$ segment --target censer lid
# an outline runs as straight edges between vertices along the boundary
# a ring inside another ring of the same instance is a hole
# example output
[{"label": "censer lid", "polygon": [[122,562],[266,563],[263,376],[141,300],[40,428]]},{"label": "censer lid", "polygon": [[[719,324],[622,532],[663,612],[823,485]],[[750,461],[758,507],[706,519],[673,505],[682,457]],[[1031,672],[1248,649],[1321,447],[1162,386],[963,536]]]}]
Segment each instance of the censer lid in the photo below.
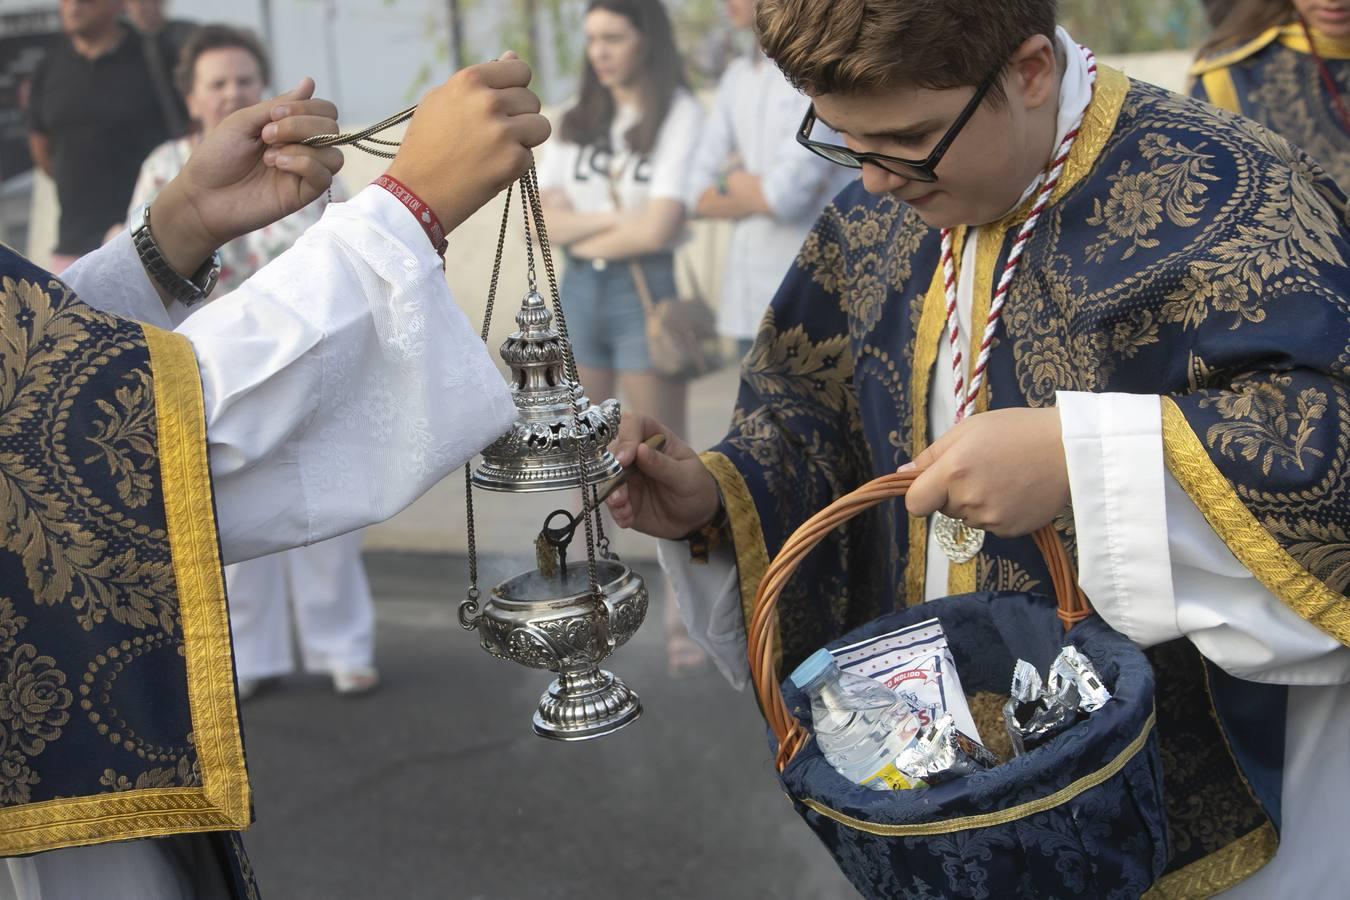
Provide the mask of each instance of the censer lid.
[{"label": "censer lid", "polygon": [[588,404],[580,387],[567,374],[568,341],[553,327],[553,316],[540,293],[528,291],[515,318],[519,328],[501,346],[500,355],[509,368],[512,397],[521,416],[508,432],[487,448],[472,476],[473,485],[486,490],[520,493],[562,490],[581,487],[583,458],[587,483],[598,484],[619,474],[621,467],[607,447],[617,437],[621,410],[617,401],[608,399],[598,406]]}]

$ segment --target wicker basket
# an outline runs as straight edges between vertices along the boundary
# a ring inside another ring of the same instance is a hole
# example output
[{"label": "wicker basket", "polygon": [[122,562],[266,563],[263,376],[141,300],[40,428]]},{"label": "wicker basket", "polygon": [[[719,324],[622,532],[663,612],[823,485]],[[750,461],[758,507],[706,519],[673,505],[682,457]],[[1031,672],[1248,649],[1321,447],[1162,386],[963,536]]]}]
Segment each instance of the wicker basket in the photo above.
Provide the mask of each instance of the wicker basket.
[{"label": "wicker basket", "polygon": [[881,477],[844,496],[803,524],[786,542],[761,582],[748,632],[752,678],[767,721],[782,784],[797,809],[860,892],[868,898],[1009,897],[1139,897],[1164,872],[1168,854],[1151,667],[1137,646],[1093,615],[1077,585],[1073,567],[1053,530],[1047,527],[1034,536],[1051,570],[1056,599],[1021,593],[979,593],[941,599],[883,617],[831,643],[832,649],[930,618],[941,620],[966,692],[1007,694],[1015,659],[1026,658],[1044,671],[1064,643],[1071,643],[1091,659],[1113,692],[1113,699],[1097,712],[1035,749],[996,768],[918,791],[874,791],[845,780],[827,763],[810,737],[810,701],[789,682],[778,683],[774,662],[777,651],[776,607],[780,594],[800,562],[832,529],[868,508],[903,495],[916,476],[910,472]]}]

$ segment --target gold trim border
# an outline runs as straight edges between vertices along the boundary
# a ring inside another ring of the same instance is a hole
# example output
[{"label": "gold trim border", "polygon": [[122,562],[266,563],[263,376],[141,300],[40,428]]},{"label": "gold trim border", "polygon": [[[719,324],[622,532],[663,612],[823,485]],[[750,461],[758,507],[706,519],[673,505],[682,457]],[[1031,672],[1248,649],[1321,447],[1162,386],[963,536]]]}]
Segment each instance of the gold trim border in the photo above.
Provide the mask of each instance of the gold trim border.
[{"label": "gold trim border", "polygon": [[1276,26],[1270,28],[1257,37],[1231,50],[1206,58],[1196,60],[1190,68],[1188,74],[1192,77],[1200,77],[1207,73],[1221,69],[1225,69],[1259,52],[1281,37],[1282,27]]},{"label": "gold trim border", "polygon": [[1201,76],[1201,82],[1207,96],[1208,102],[1217,107],[1236,113],[1241,113],[1240,103],[1238,98],[1236,86],[1229,68],[1225,67],[1206,72]]},{"label": "gold trim border", "polygon": [[1278,845],[1278,838],[1272,825],[1267,821],[1251,832],[1181,869],[1164,875],[1144,896],[1145,900],[1193,900],[1218,894],[1246,880],[1267,864],[1275,855]]},{"label": "gold trim border", "polygon": [[1299,615],[1342,643],[1350,646],[1350,601],[1311,574],[1281,547],[1237,496],[1230,483],[1216,466],[1175,401],[1164,396],[1162,405],[1164,454],[1168,468],[1219,536],[1243,565],[1273,594]]},{"label": "gold trim border", "polygon": [[997,812],[957,818],[934,823],[899,825],[876,825],[838,812],[816,801],[807,799],[800,800],[804,805],[822,815],[855,830],[885,837],[930,836],[1001,825],[1044,812],[1068,801],[1114,776],[1135,756],[1142,750],[1156,725],[1156,709],[1149,715],[1140,734],[1106,766],[1073,782],[1050,795]]},{"label": "gold trim border", "polygon": [[246,829],[251,821],[250,792],[235,698],[231,640],[208,462],[200,375],[190,343],[182,336],[143,325],[153,382],[162,491],[183,632],[189,707],[202,777],[202,787],[141,789],[34,803],[0,810],[0,855],[15,855],[89,844],[193,832]]},{"label": "gold trim border", "polygon": [[[759,514],[751,493],[741,473],[726,455],[715,451],[700,453],[700,459],[718,484],[726,510],[738,567],[741,606],[743,614],[744,626],[747,630],[753,618],[754,604],[759,585],[768,567],[770,560]],[[780,632],[775,655],[775,670],[781,669],[782,636]],[[751,668],[758,662],[751,660]]]}]

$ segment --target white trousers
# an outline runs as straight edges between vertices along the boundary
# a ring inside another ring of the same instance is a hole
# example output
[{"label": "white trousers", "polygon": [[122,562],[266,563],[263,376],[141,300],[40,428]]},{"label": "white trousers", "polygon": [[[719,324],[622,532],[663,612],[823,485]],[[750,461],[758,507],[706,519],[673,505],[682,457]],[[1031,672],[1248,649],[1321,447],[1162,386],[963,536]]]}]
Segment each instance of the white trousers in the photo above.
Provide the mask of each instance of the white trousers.
[{"label": "white trousers", "polygon": [[238,678],[255,679],[287,674],[295,670],[292,635],[292,614],[304,671],[326,673],[372,666],[374,653],[374,613],[373,600],[360,556],[361,534],[360,530],[316,544],[225,567],[225,572]]}]

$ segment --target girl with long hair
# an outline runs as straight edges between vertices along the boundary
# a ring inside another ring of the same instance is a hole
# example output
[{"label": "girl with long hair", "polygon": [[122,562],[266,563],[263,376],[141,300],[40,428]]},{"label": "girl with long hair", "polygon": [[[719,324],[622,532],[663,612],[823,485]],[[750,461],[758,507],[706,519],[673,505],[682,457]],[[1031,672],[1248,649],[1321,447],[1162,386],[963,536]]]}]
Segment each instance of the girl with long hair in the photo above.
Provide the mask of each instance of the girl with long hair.
[{"label": "girl with long hair", "polygon": [[1204,47],[1192,71],[1192,94],[1223,108],[1246,115],[1305,150],[1324,166],[1343,189],[1350,188],[1350,0],[1234,0]]},{"label": "girl with long hair", "polygon": [[[591,397],[621,397],[625,411],[658,416],[678,430],[686,423],[686,382],[655,372],[647,343],[644,306],[630,263],[636,265],[654,301],[676,295],[674,249],[685,234],[687,172],[699,139],[703,111],[688,89],[668,14],[660,0],[591,0],[584,19],[585,58],[577,100],[561,119],[561,128],[540,152],[538,175],[551,240],[566,249],[567,265],[561,289],[580,377]],[[702,666],[705,657],[683,630],[672,602],[667,617],[667,647],[671,672]]]}]

